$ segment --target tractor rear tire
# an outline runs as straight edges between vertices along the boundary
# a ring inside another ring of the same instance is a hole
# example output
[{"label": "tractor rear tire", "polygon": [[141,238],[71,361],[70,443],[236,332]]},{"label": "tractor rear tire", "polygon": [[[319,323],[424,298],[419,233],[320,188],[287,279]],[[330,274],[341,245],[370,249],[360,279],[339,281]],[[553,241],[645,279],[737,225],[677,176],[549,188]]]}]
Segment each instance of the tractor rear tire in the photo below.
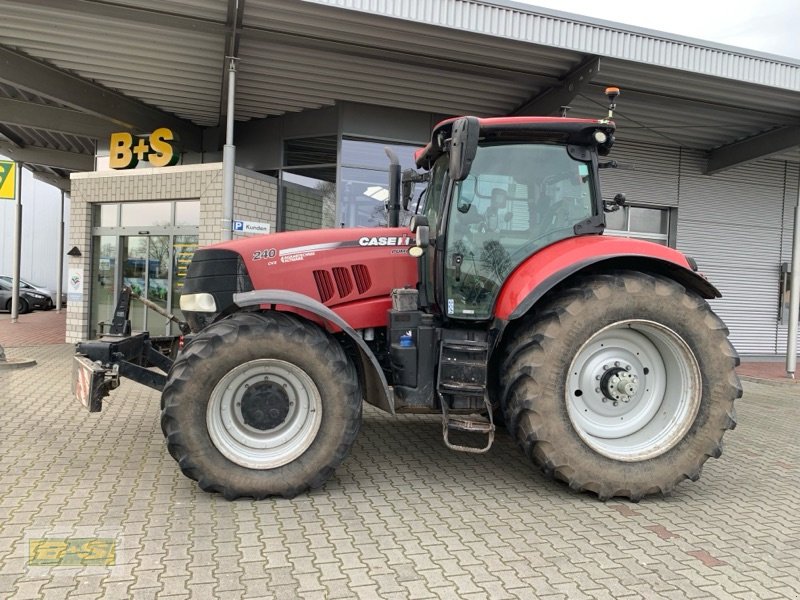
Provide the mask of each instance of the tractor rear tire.
[{"label": "tractor rear tire", "polygon": [[171,368],[162,395],[162,428],[170,452],[186,476],[197,481],[202,490],[221,493],[230,500],[245,496],[259,499],[270,496],[292,497],[308,489],[322,486],[348,454],[356,438],[361,422],[361,395],[356,369],[338,342],[319,327],[290,314],[271,312],[236,314],[212,325],[192,339]]},{"label": "tractor rear tire", "polygon": [[602,501],[617,496],[637,501],[650,493],[669,494],[682,479],[698,480],[706,458],[721,456],[724,431],[735,428],[734,400],[743,392],[734,368],[739,364],[738,356],[727,338],[728,330],[700,296],[669,279],[630,270],[582,277],[553,295],[543,307],[517,325],[507,343],[501,372],[505,374],[500,397],[507,428],[529,458],[549,476],[566,482],[572,490],[594,492]]}]

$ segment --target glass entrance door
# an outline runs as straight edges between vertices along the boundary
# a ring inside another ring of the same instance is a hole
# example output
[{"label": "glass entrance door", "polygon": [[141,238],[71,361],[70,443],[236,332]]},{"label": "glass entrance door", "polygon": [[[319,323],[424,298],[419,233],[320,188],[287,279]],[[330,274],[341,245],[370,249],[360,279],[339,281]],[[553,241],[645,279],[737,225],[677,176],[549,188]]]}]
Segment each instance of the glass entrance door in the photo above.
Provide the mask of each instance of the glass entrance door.
[{"label": "glass entrance door", "polygon": [[[198,243],[198,235],[137,235],[133,236],[99,236],[95,238],[95,250],[93,263],[92,314],[92,338],[108,331],[122,286],[128,286],[135,292],[180,318],[179,300],[187,268]],[[134,297],[131,301],[129,316],[133,331],[148,331],[154,336],[179,334],[178,327]]]},{"label": "glass entrance door", "polygon": [[[139,202],[99,204],[94,207],[93,225],[92,283],[90,301],[91,306],[89,334],[92,339],[109,330],[122,285],[130,286],[133,291],[182,319],[178,306],[186,270],[198,243],[198,229],[200,218],[200,202],[195,200]],[[177,326],[138,300],[132,299],[129,316],[133,331],[148,331],[154,336],[179,334]]]},{"label": "glass entrance door", "polygon": [[[122,284],[129,287],[136,293],[165,309],[169,306],[172,243],[169,235],[139,235],[120,237],[122,276]],[[169,335],[169,325],[168,320],[136,299],[132,299],[130,307],[131,326],[134,331],[150,331],[152,335]]]},{"label": "glass entrance door", "polygon": [[118,236],[104,235],[94,237],[93,257],[92,261],[91,316],[90,339],[95,338],[109,330],[111,324],[119,293],[118,262]]}]

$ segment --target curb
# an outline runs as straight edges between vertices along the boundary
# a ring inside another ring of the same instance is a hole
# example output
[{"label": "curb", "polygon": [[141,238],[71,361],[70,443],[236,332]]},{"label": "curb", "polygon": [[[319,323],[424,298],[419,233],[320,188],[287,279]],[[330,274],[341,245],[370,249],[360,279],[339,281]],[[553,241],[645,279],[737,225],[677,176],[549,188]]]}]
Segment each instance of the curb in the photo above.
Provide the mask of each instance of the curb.
[{"label": "curb", "polygon": [[32,366],[37,365],[36,360],[32,359],[18,358],[5,358],[4,360],[0,360],[0,372],[7,370]]}]

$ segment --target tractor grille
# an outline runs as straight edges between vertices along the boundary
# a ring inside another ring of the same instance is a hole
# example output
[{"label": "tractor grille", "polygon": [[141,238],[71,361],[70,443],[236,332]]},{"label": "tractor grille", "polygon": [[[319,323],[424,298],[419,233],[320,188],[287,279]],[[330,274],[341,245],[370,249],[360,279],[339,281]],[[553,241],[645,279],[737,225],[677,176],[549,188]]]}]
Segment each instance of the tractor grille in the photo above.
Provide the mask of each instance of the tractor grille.
[{"label": "tractor grille", "polygon": [[355,280],[357,289],[360,295],[371,289],[372,284],[368,268],[362,264],[356,264],[352,266],[352,270]]},{"label": "tractor grille", "polygon": [[321,302],[325,303],[333,297],[334,293],[334,288],[332,278],[330,272],[326,270],[314,270],[313,274],[320,298]]},{"label": "tractor grille", "polygon": [[330,270],[314,270],[313,274],[315,283],[322,303],[331,300],[336,294],[340,298],[345,298],[353,292],[354,285],[359,294],[363,294],[371,288],[372,284],[368,269],[364,264],[357,264],[350,267],[334,267]]},{"label": "tractor grille", "polygon": [[344,297],[350,294],[353,288],[353,283],[348,269],[341,267],[334,267],[332,270],[337,289],[340,297]]}]

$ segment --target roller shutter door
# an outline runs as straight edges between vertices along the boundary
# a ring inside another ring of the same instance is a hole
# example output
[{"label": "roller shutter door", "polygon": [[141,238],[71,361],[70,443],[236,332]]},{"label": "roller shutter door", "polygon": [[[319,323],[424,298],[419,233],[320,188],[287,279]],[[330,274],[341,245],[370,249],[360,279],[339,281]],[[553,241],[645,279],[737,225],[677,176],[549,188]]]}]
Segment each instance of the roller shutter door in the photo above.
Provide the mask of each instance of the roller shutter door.
[{"label": "roller shutter door", "polygon": [[774,355],[785,351],[786,326],[777,324],[780,262],[790,261],[792,214],[797,192],[797,166],[770,160],[760,161],[710,176],[702,175],[706,157],[700,152],[675,148],[663,148],[619,142],[609,158],[619,161],[621,168],[600,171],[604,199],[610,200],[618,192],[625,193],[630,203],[646,206],[677,207],[677,225],[676,248],[698,260],[701,271],[723,292],[723,298],[711,301],[712,307],[725,321],[731,332],[731,340],[742,355]]},{"label": "roller shutter door", "polygon": [[777,311],[780,263],[783,259],[782,250],[783,225],[785,218],[785,163],[774,161],[759,161],[712,176],[701,175],[705,159],[697,153],[684,152],[682,157],[678,219],[677,248],[698,260],[701,269],[723,294],[723,298],[712,301],[712,306],[730,328],[732,343],[742,355],[772,355],[779,351],[777,337]]}]

